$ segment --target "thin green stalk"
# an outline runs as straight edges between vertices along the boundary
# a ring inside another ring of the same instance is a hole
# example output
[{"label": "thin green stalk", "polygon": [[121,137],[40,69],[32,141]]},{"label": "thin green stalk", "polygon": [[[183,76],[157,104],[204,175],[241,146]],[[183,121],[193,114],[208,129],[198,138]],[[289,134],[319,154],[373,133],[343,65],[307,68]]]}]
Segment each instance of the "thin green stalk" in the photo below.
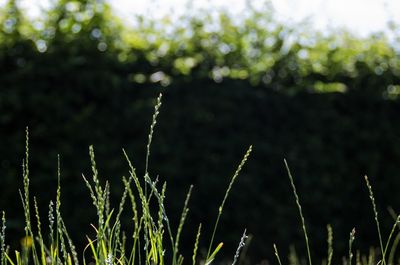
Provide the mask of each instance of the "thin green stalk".
[{"label": "thin green stalk", "polygon": [[[152,122],[150,126],[150,129],[148,137],[148,142],[146,148],[147,148],[146,153],[145,169],[144,176],[148,175],[148,169],[150,154],[150,150],[153,137],[154,129],[157,122],[157,118],[159,114],[159,110],[161,106],[162,102],[162,94],[160,93],[157,99],[156,105],[155,105],[154,109],[154,113],[152,118]],[[147,185],[145,185],[145,195],[147,198]]]},{"label": "thin green stalk", "polygon": [[63,232],[68,242],[69,247],[71,252],[74,263],[74,265],[79,265],[79,261],[78,256],[76,250],[76,248],[72,241],[71,237],[69,235],[68,231],[64,222],[62,218],[61,221]]},{"label": "thin green stalk", "polygon": [[36,219],[37,223],[38,237],[40,248],[40,259],[42,264],[46,264],[46,255],[45,250],[44,243],[42,235],[41,226],[41,222],[39,214],[38,206],[37,201],[35,196],[34,199],[34,204]]},{"label": "thin green stalk", "polygon": [[218,213],[216,221],[214,227],[213,231],[208,250],[206,260],[208,260],[209,259],[211,255],[211,251],[213,244],[214,239],[219,222],[221,216],[223,211],[223,208],[227,199],[231,189],[232,189],[233,184],[241,171],[252,151],[252,146],[249,146],[249,147],[241,161],[234,174],[232,177],[222,202],[219,208],[218,209]]},{"label": "thin green stalk", "polygon": [[49,206],[48,218],[49,222],[49,229],[50,233],[49,237],[50,241],[50,255],[49,255],[51,259],[51,265],[54,265],[55,260],[54,262],[53,254],[55,246],[54,233],[54,220],[55,222],[54,213],[54,205],[52,201],[50,201]]},{"label": "thin green stalk", "polygon": [[374,196],[373,191],[367,176],[363,177],[365,178],[366,184],[368,189],[371,202],[374,214],[374,217],[378,233],[380,246],[382,255],[382,265],[384,265],[386,264],[385,257],[385,252],[384,248],[383,243],[381,232],[380,225],[378,217],[378,213],[376,205]]},{"label": "thin green stalk", "polygon": [[327,265],[331,265],[332,261],[333,253],[333,231],[331,225],[328,224],[327,226],[328,236],[327,240],[328,246],[327,264]]},{"label": "thin green stalk", "polygon": [[6,252],[5,245],[5,238],[6,220],[6,216],[4,211],[2,211],[2,222],[0,236],[0,252],[1,254],[0,259],[1,265],[5,265],[6,263],[5,250]]},{"label": "thin green stalk", "polygon": [[[92,178],[94,185],[94,190],[95,192],[91,195],[95,197],[96,197],[96,204],[98,220],[98,230],[97,236],[99,240],[97,242],[97,251],[99,252],[101,248],[101,242],[102,242],[105,231],[104,230],[104,224],[105,220],[104,219],[105,203],[105,190],[102,189],[98,176],[98,172],[96,163],[95,159],[95,155],[93,145],[89,146],[89,152],[91,163],[92,173]],[[90,189],[91,193],[93,192],[92,188],[91,190]]]},{"label": "thin green stalk", "polygon": [[386,256],[388,248],[395,231],[397,227],[400,223],[400,214],[396,219],[393,225],[390,233],[385,246],[384,253],[384,257]]},{"label": "thin green stalk", "polygon": [[26,222],[25,231],[26,237],[30,236],[32,230],[31,227],[30,209],[29,194],[29,187],[30,183],[29,176],[29,130],[27,126],[26,131],[25,152],[25,159],[24,159],[22,164],[23,174],[23,184],[24,192],[22,198],[23,205],[25,217],[25,224]]},{"label": "thin green stalk", "polygon": [[[115,257],[118,248],[122,253],[123,249],[123,246],[121,240],[121,225],[120,221],[121,215],[123,211],[126,200],[126,198],[128,194],[128,190],[131,180],[132,179],[127,180],[125,179],[127,178],[123,177],[124,186],[125,186],[123,194],[120,201],[119,208],[117,215],[115,219],[115,233],[115,240],[116,238],[115,245],[113,253]],[[125,181],[127,182],[125,185]]]},{"label": "thin green stalk", "polygon": [[274,252],[274,253],[277,259],[279,265],[283,265],[282,264],[278,250],[278,249],[275,243],[273,244]]},{"label": "thin green stalk", "polygon": [[39,264],[37,257],[35,244],[34,237],[32,230],[31,222],[30,203],[30,194],[29,187],[30,189],[29,170],[29,130],[27,126],[26,128],[25,152],[25,158],[22,163],[23,177],[23,195],[21,191],[19,191],[25,216],[25,239],[26,241],[30,240],[31,244],[30,248],[23,247],[23,262],[28,263],[28,253],[31,248],[33,255],[33,263],[37,265]]},{"label": "thin green stalk", "polygon": [[191,194],[192,193],[193,185],[191,185],[188,192],[187,193],[182,212],[180,220],[178,227],[176,236],[175,240],[175,244],[173,252],[173,264],[176,264],[176,257],[178,253],[179,249],[179,242],[181,233],[183,229],[183,226],[185,222],[188,212],[189,212],[188,205]]},{"label": "thin green stalk", "polygon": [[393,265],[394,264],[394,260],[395,254],[399,244],[400,238],[400,231],[396,236],[393,242],[389,255],[388,259],[388,263],[389,265]]},{"label": "thin green stalk", "polygon": [[132,264],[135,263],[136,251],[137,242],[139,239],[139,231],[140,231],[138,214],[137,209],[135,198],[133,194],[133,192],[130,186],[131,181],[132,177],[131,179],[130,177],[128,181],[125,177],[123,177],[123,181],[126,189],[128,192],[129,197],[131,202],[133,215],[134,228],[133,237],[132,235],[133,241],[133,245],[132,250],[130,254],[130,256],[128,260],[128,264]]},{"label": "thin green stalk", "polygon": [[64,262],[66,262],[68,258],[67,259],[68,255],[63,235],[62,222],[61,214],[60,210],[61,204],[61,182],[60,184],[61,179],[60,158],[59,154],[58,156],[57,163],[57,177],[58,181],[57,185],[56,204],[56,223],[57,229],[56,234],[56,238],[59,239],[61,249],[61,253],[63,257]]},{"label": "thin green stalk", "polygon": [[350,233],[349,238],[349,248],[348,259],[349,257],[348,264],[351,265],[352,263],[353,254],[352,249],[353,243],[355,239],[355,229],[354,227]]},{"label": "thin green stalk", "polygon": [[308,261],[309,265],[312,265],[312,262],[310,249],[308,235],[303,214],[302,209],[300,202],[299,197],[297,193],[296,187],[290,170],[286,160],[285,158],[284,161],[286,168],[290,181],[295,198],[296,202],[299,212],[301,220],[303,232],[306,244],[308,259]]},{"label": "thin green stalk", "polygon": [[194,245],[192,259],[192,264],[195,265],[196,263],[196,259],[198,248],[201,231],[202,225],[200,222],[196,236],[195,244]]}]

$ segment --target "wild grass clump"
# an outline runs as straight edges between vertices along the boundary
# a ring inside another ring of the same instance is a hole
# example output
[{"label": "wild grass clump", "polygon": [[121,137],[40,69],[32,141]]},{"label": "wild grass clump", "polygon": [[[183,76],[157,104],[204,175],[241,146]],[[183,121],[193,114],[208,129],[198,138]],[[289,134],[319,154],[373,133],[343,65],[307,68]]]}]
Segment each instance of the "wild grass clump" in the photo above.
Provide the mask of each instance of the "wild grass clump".
[{"label": "wild grass clump", "polygon": [[[86,265],[92,264],[99,265],[132,265],[136,264],[151,265],[155,264],[160,265],[168,264],[177,265],[183,264],[184,258],[179,250],[180,244],[180,239],[189,210],[189,202],[192,192],[193,186],[189,187],[183,206],[179,223],[176,228],[171,227],[165,203],[167,183],[161,182],[159,178],[153,178],[148,172],[153,134],[161,104],[161,93],[157,100],[148,138],[146,157],[145,171],[141,178],[130,161],[127,150],[122,151],[129,168],[129,175],[122,177],[124,189],[117,208],[112,208],[110,200],[110,186],[109,182],[102,183],[97,168],[94,148],[90,145],[89,152],[92,173],[90,177],[82,176],[97,213],[97,224],[90,224],[95,232],[95,237],[87,237],[87,246],[78,253],[69,234],[61,213],[61,183],[60,157],[58,157],[57,177],[58,181],[56,197],[54,201],[49,201],[48,218],[48,229],[49,233],[45,238],[42,234],[42,223],[36,197],[33,197],[34,218],[32,218],[32,198],[30,194],[29,149],[29,131],[26,129],[26,154],[22,164],[23,178],[23,189],[20,193],[25,219],[25,236],[21,242],[22,248],[11,253],[6,244],[6,215],[2,211],[0,237],[0,265],[77,265],[81,264]],[[232,187],[249,156],[252,150],[250,146],[233,175],[218,211],[216,220],[206,256],[199,259],[198,252],[203,225],[199,224],[197,233],[194,233],[193,251],[191,261],[193,265],[198,264],[201,259],[202,264],[208,265],[214,262],[216,256],[222,247],[223,243],[214,244],[214,239],[225,204]],[[132,218],[132,234],[126,234],[121,225],[121,216],[128,208]],[[233,259],[235,264],[247,237],[244,232],[237,251]]]}]

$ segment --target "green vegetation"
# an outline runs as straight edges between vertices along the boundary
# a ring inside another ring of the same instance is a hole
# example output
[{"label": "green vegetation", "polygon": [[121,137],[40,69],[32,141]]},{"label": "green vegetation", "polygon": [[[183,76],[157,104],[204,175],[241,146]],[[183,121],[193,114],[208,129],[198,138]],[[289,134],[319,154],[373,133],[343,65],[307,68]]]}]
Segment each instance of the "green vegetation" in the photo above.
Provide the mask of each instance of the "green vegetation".
[{"label": "green vegetation", "polygon": [[[400,215],[398,215],[394,222],[392,229],[388,237],[384,247],[378,216],[378,213],[375,202],[375,198],[369,181],[367,176],[365,176],[366,185],[368,189],[369,195],[371,202],[377,228],[377,232],[380,245],[379,250],[381,254],[378,261],[375,261],[376,257],[374,251],[370,253],[367,260],[366,256],[361,257],[359,250],[357,253],[356,265],[377,264],[398,264],[393,258],[397,249],[397,244],[396,240],[391,241],[396,232],[396,228],[400,228]],[[312,265],[312,258],[310,254],[310,247],[308,235],[301,205],[292,174],[285,159],[285,164],[297,206],[299,211],[305,242],[307,248],[308,264]],[[328,255],[326,259],[322,261],[322,264],[331,264],[333,253],[333,232],[331,226],[328,224]],[[353,264],[353,251],[352,249],[355,238],[355,231],[354,227],[350,233],[349,242],[349,252],[348,259],[343,258],[343,264],[347,264],[349,265]],[[279,265],[282,264],[277,246],[274,244],[275,255]],[[389,260],[386,260],[387,248],[392,244],[390,256]],[[397,231],[397,235],[400,235],[400,231]]]},{"label": "green vegetation", "polygon": [[[251,86],[262,86],[273,90],[291,94],[306,90],[317,93],[359,91],[363,93],[372,93],[389,98],[396,98],[400,90],[398,83],[400,75],[399,52],[400,37],[390,41],[382,33],[366,38],[358,38],[345,31],[322,33],[310,30],[306,23],[293,26],[282,25],[274,16],[273,7],[267,2],[261,10],[250,5],[241,19],[235,19],[226,12],[189,11],[181,17],[165,17],[161,19],[138,16],[133,26],[126,26],[115,16],[107,3],[93,0],[59,0],[38,19],[26,18],[19,9],[17,0],[10,0],[0,13],[0,34],[1,64],[5,73],[13,72],[19,78],[24,77],[28,67],[32,73],[39,73],[57,78],[58,73],[64,75],[64,79],[71,78],[78,74],[82,77],[73,84],[86,88],[94,78],[99,79],[95,86],[99,89],[105,88],[113,89],[122,85],[155,84],[166,86],[196,80],[210,79],[219,83],[225,80],[243,80]],[[398,28],[393,24],[392,33],[398,37]],[[101,77],[98,71],[106,71],[110,76]],[[55,72],[50,69],[54,64],[61,67]],[[19,82],[13,79],[12,86],[20,86]]]},{"label": "green vegetation", "polygon": [[[157,100],[148,138],[145,170],[143,178],[139,178],[125,150],[123,152],[129,167],[129,178],[123,177],[124,189],[117,209],[113,208],[110,199],[110,185],[108,181],[102,186],[99,176],[93,146],[89,147],[92,172],[91,181],[83,176],[98,217],[97,225],[91,224],[95,232],[94,239],[86,235],[88,243],[82,252],[81,257],[83,264],[109,265],[114,264],[124,265],[137,264],[169,264],[180,265],[184,264],[184,258],[179,252],[180,236],[189,210],[188,206],[193,186],[190,187],[184,202],[179,224],[174,235],[170,224],[165,201],[167,183],[164,181],[160,189],[158,186],[159,178],[152,180],[148,171],[151,146],[154,130],[161,105],[161,93]],[[48,243],[44,240],[42,232],[42,223],[36,197],[33,198],[36,221],[31,219],[31,207],[29,157],[29,132],[26,128],[25,157],[22,164],[23,174],[23,190],[20,194],[25,218],[25,237],[21,239],[21,251],[17,250],[13,253],[6,244],[6,218],[3,210],[0,238],[0,261],[2,265],[32,265],[79,264],[79,256],[78,251],[73,243],[61,214],[61,178],[60,160],[58,156],[57,175],[58,180],[55,204],[51,201],[49,205],[48,220],[49,230]],[[357,252],[356,265],[366,265],[375,264],[375,258],[379,259],[378,264],[391,265],[398,264],[394,259],[400,236],[400,232],[395,228],[400,227],[400,214],[396,218],[385,245],[382,237],[375,198],[368,178],[364,176],[370,197],[380,245],[380,256],[375,257],[375,252],[370,253],[368,259]],[[226,201],[236,180],[252,151],[252,146],[250,146],[233,175],[219,208],[207,254],[203,258],[200,264],[211,265],[214,261],[216,256],[224,244],[220,243],[215,247],[213,242]],[[308,256],[308,265],[313,265],[310,249],[310,244],[304,216],[294,180],[286,160],[284,160],[300,218]],[[133,232],[127,235],[121,224],[121,219],[127,199],[130,200],[131,208]],[[333,252],[333,230],[328,224],[328,257],[321,263],[331,265]],[[343,264],[352,265],[353,253],[352,248],[355,237],[355,228],[350,232],[348,260],[343,258]],[[242,249],[248,237],[245,230],[241,238],[232,262],[233,265],[237,263]],[[200,240],[201,228],[200,223],[195,240],[192,259],[193,265],[197,263],[197,253]],[[282,265],[282,261],[276,245],[273,245],[278,264]],[[290,264],[303,264],[298,261]],[[395,235],[397,239],[392,240]]]},{"label": "green vegetation", "polygon": [[[351,250],[360,249],[364,254],[378,241],[370,231],[374,220],[359,218],[369,216],[370,210],[359,176],[369,175],[377,193],[376,209],[392,206],[398,212],[400,197],[394,195],[400,185],[398,162],[400,158],[400,124],[396,122],[400,108],[399,91],[400,75],[399,28],[393,24],[393,41],[380,33],[363,39],[342,31],[315,32],[306,24],[287,26],[278,21],[269,5],[261,9],[249,8],[240,20],[224,12],[190,11],[176,20],[171,17],[162,18],[138,17],[133,25],[123,24],[104,1],[86,0],[72,1],[58,0],[38,18],[25,17],[16,0],[10,0],[0,11],[0,195],[0,208],[7,212],[7,234],[11,249],[18,249],[25,225],[19,201],[15,199],[21,162],[17,159],[24,154],[24,127],[30,127],[32,156],[30,160],[31,194],[42,194],[37,200],[38,210],[47,208],[50,200],[57,204],[51,191],[58,190],[54,176],[58,152],[62,155],[63,219],[78,250],[87,246],[87,234],[93,241],[97,234],[86,224],[98,222],[97,210],[92,209],[80,175],[90,176],[92,172],[87,154],[87,146],[95,145],[101,184],[106,176],[110,184],[110,201],[119,201],[127,186],[118,177],[126,175],[126,162],[121,157],[121,147],[127,150],[140,175],[163,176],[167,177],[171,228],[179,227],[182,203],[187,187],[194,183],[196,190],[191,197],[191,211],[180,234],[181,242],[192,242],[196,230],[200,240],[216,242],[223,241],[227,260],[235,250],[244,225],[249,230],[252,244],[246,255],[253,263],[274,255],[274,249],[269,247],[276,241],[281,257],[290,256],[293,264],[297,259],[295,253],[307,253],[298,224],[296,205],[288,195],[291,187],[281,179],[285,173],[281,158],[286,157],[297,176],[310,243],[315,242],[308,250],[313,258],[326,257],[326,224],[330,223],[333,231],[350,231],[356,226],[358,239]],[[231,204],[226,204],[213,240],[200,237],[200,232],[212,236],[213,226],[208,220],[214,220],[226,182],[223,176],[230,171],[250,142],[254,147],[252,158],[238,179],[240,190],[230,195]],[[150,161],[143,154],[150,150],[145,142],[155,99],[161,91],[166,98],[156,137],[149,139],[155,147]],[[193,254],[193,244],[178,244],[175,259],[179,258],[178,253],[196,260],[211,255],[216,246],[209,251],[200,241],[196,246],[199,253]],[[349,254],[349,233],[335,233],[335,254],[328,263],[339,264],[341,257]],[[379,225],[382,231],[391,230],[391,218],[382,218]],[[131,219],[121,214],[121,226],[129,227]],[[390,250],[398,243],[387,247],[384,257],[396,259]],[[155,194],[150,185],[143,185],[145,195]],[[51,234],[50,227],[42,226],[43,234]],[[153,195],[154,208],[160,199]],[[78,200],[80,207],[73,206]]]},{"label": "green vegetation", "polygon": [[[82,256],[83,264],[93,263],[98,264],[167,264],[182,265],[184,258],[179,252],[180,235],[189,210],[188,205],[192,190],[192,185],[187,194],[178,227],[174,236],[171,228],[164,201],[166,194],[166,182],[164,182],[161,189],[157,188],[159,179],[152,180],[148,172],[148,160],[150,156],[150,148],[157,116],[161,105],[161,93],[157,100],[148,139],[146,159],[146,170],[142,180],[137,176],[136,171],[128,157],[127,152],[123,151],[129,166],[129,178],[122,177],[125,188],[117,210],[111,209],[110,194],[110,185],[107,181],[103,187],[100,181],[98,175],[93,146],[90,146],[89,151],[92,167],[92,177],[91,181],[83,177],[97,212],[98,220],[97,225],[91,225],[95,231],[95,240],[87,236],[88,243],[83,252]],[[78,253],[69,235],[61,214],[61,209],[60,163],[58,163],[58,178],[57,193],[55,204],[50,200],[48,219],[50,231],[48,246],[43,238],[40,215],[35,196],[34,205],[37,229],[34,233],[31,217],[31,202],[29,186],[29,136],[27,128],[26,135],[26,154],[23,164],[23,192],[20,193],[25,217],[25,237],[21,240],[22,252],[16,250],[14,259],[5,244],[5,230],[6,226],[5,215],[3,211],[1,238],[1,264],[24,265],[32,263],[36,265],[61,264],[79,264]],[[251,146],[244,156],[233,176],[219,209],[209,249],[204,261],[206,265],[211,264],[223,245],[219,244],[214,248],[213,241],[226,200],[234,183],[251,152]],[[120,218],[123,213],[127,197],[131,202],[133,218],[133,233],[130,237],[122,230]],[[200,234],[201,223],[196,238],[193,256],[193,264],[197,263],[196,258]],[[239,252],[244,245],[245,233],[240,242],[239,247],[235,256],[235,261],[239,256]],[[167,251],[172,252],[172,261],[166,261]],[[170,239],[169,248],[163,244]],[[157,208],[155,216],[152,212]],[[131,245],[131,249],[126,248]],[[135,192],[132,187],[132,181]]]}]

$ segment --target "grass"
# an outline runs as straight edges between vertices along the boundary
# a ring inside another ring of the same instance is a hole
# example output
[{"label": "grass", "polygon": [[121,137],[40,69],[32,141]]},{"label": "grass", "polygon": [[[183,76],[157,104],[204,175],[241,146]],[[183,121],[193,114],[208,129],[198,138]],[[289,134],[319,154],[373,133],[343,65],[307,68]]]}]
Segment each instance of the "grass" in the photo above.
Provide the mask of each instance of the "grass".
[{"label": "grass", "polygon": [[[90,177],[82,176],[84,182],[88,189],[93,205],[97,212],[97,224],[91,224],[96,236],[92,238],[87,236],[87,245],[79,256],[61,215],[61,197],[62,191],[60,181],[61,176],[60,161],[58,156],[57,177],[58,181],[56,197],[54,201],[49,202],[48,220],[49,234],[44,238],[42,234],[42,223],[36,197],[33,197],[33,207],[30,193],[29,150],[29,132],[26,128],[26,148],[25,157],[22,164],[23,174],[23,188],[20,193],[25,219],[25,236],[21,242],[21,251],[16,250],[12,253],[6,245],[6,217],[3,211],[0,235],[0,265],[76,265],[80,263],[84,265],[128,265],[141,264],[145,265],[162,264],[182,265],[185,257],[179,252],[180,239],[189,210],[189,203],[192,192],[193,186],[189,187],[183,206],[179,224],[175,229],[171,227],[165,204],[165,198],[167,183],[151,177],[148,173],[153,135],[162,102],[162,94],[157,99],[148,137],[145,170],[141,178],[132,164],[126,151],[122,150],[129,169],[129,177],[122,177],[124,190],[117,208],[111,208],[110,195],[110,186],[108,182],[102,183],[99,178],[93,145],[89,147],[92,173]],[[208,249],[208,254],[200,259],[198,254],[203,224],[199,224],[197,231],[194,235],[193,252],[191,259],[193,265],[201,263],[207,265],[212,264],[223,246],[223,242],[214,245],[215,236],[224,207],[233,186],[242,169],[251,153],[252,147],[250,146],[234,173],[218,210],[217,215]],[[133,233],[128,235],[122,230],[120,218],[127,207],[133,216],[132,227]],[[238,260],[240,253],[245,244],[247,236],[244,232],[233,259],[235,264]],[[30,210],[34,208],[34,215]]]},{"label": "grass", "polygon": [[[357,251],[355,264],[358,265],[391,265],[400,264],[400,259],[396,264],[394,259],[400,239],[400,215],[396,215],[392,209],[392,215],[395,220],[386,242],[383,239],[378,216],[378,212],[372,187],[367,176],[364,176],[371,203],[375,222],[380,249],[379,247],[380,256],[376,263],[376,251],[372,248],[367,256],[361,256],[360,252]],[[312,265],[312,260],[308,233],[304,216],[298,193],[296,187],[293,176],[286,160],[284,160],[285,167],[286,167],[290,183],[299,213],[304,238],[307,251],[308,265]],[[322,260],[322,264],[331,265],[333,256],[333,232],[332,227],[328,224],[327,228],[328,232],[327,242],[328,244],[328,251],[326,260]],[[354,227],[349,235],[349,250],[347,259],[343,257],[343,265],[353,265],[353,259],[354,255],[353,250],[353,245],[355,238],[356,231]],[[277,246],[274,244],[275,255],[279,265],[282,265]],[[300,264],[297,260],[294,264]],[[387,254],[389,254],[389,257],[387,261]],[[298,260],[296,256],[294,259]]]},{"label": "grass", "polygon": [[[87,237],[87,246],[78,254],[61,215],[61,197],[62,191],[60,181],[61,176],[60,161],[58,156],[57,177],[58,182],[56,197],[49,205],[47,222],[49,234],[43,237],[42,232],[42,223],[36,197],[30,196],[29,147],[29,132],[26,128],[26,152],[22,165],[23,189],[19,192],[25,216],[25,236],[21,241],[21,250],[10,251],[6,243],[6,212],[1,212],[0,247],[0,265],[80,265],[136,265],[162,265],[166,264],[179,265],[184,264],[184,257],[179,251],[180,239],[189,211],[189,204],[193,186],[190,186],[184,201],[179,223],[176,228],[171,227],[165,203],[167,183],[148,175],[153,134],[162,103],[161,93],[155,105],[153,118],[150,127],[146,149],[145,171],[139,176],[126,151],[122,150],[129,169],[128,176],[122,177],[124,189],[117,208],[111,208],[110,195],[110,186],[108,182],[102,183],[99,178],[93,145],[89,147],[92,173],[90,177],[82,176],[87,187],[93,204],[97,212],[97,224],[91,224],[95,234],[93,238]],[[400,216],[390,211],[395,221],[387,239],[383,241],[374,194],[369,179],[365,177],[366,186],[371,202],[379,243],[379,253],[373,250],[366,256],[357,251],[354,260],[353,245],[355,238],[355,228],[350,232],[348,257],[343,258],[342,265],[395,265],[396,252],[400,241]],[[215,258],[223,246],[222,242],[215,244],[215,237],[225,205],[234,184],[252,152],[252,146],[249,146],[231,178],[217,213],[206,255],[201,257],[198,252],[201,242],[202,224],[198,225],[197,231],[194,236],[192,257],[186,263],[209,265],[215,263]],[[313,265],[311,246],[301,202],[292,173],[286,160],[284,162],[299,215],[305,242],[308,265]],[[327,224],[327,258],[320,263],[324,265],[333,265],[333,228]],[[241,254],[248,238],[245,229],[232,260],[232,265],[242,262]],[[124,211],[129,211],[132,216],[132,233],[127,235],[123,229],[120,220]],[[289,258],[290,265],[301,265],[300,260],[293,250]],[[278,265],[284,265],[277,246],[272,244]]]}]

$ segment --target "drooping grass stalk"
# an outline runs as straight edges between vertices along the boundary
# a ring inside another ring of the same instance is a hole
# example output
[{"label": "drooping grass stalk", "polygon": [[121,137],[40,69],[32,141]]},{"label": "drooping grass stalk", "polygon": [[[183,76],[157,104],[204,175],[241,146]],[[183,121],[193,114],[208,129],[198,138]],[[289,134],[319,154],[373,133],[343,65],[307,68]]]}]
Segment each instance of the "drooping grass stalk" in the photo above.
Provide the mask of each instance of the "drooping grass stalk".
[{"label": "drooping grass stalk", "polygon": [[333,231],[332,226],[328,224],[327,227],[328,236],[327,239],[328,248],[327,257],[327,265],[331,265],[332,261],[333,253]]},{"label": "drooping grass stalk", "polygon": [[202,224],[200,222],[196,236],[195,244],[194,245],[192,259],[192,265],[195,265],[196,263],[196,258],[198,249],[199,241],[201,233]]},{"label": "drooping grass stalk", "polygon": [[380,226],[377,209],[374,196],[373,191],[367,176],[363,177],[365,178],[366,183],[369,193],[369,195],[371,202],[374,214],[374,217],[378,233],[380,246],[381,250],[382,258],[382,264],[384,265],[386,264],[385,257],[385,252],[384,248],[383,243]]},{"label": "drooping grass stalk", "polygon": [[284,159],[285,166],[289,177],[290,182],[295,198],[298,210],[300,215],[302,226],[304,236],[307,250],[308,260],[309,265],[312,265],[311,253],[310,252],[309,240],[304,218],[301,205],[300,202],[299,197],[297,193],[296,187],[294,183],[293,177],[291,173],[290,169],[287,163],[286,159]]},{"label": "drooping grass stalk", "polygon": [[276,257],[279,265],[283,265],[282,264],[278,250],[278,249],[275,243],[273,245],[275,257]]},{"label": "drooping grass stalk", "polygon": [[239,258],[241,250],[242,250],[245,245],[245,242],[248,237],[246,234],[246,229],[245,229],[241,238],[233,259],[232,265],[235,265],[237,262]]},{"label": "drooping grass stalk", "polygon": [[354,227],[350,233],[349,238],[349,247],[348,260],[348,264],[351,265],[352,265],[352,261],[353,255],[352,249],[353,243],[355,239],[355,229]]},{"label": "drooping grass stalk", "polygon": [[[232,177],[228,187],[226,191],[222,202],[219,208],[218,209],[218,213],[211,238],[208,250],[207,255],[206,261],[210,259],[212,255],[211,252],[212,246],[213,248],[213,243],[216,232],[219,222],[220,218],[222,214],[225,203],[231,190],[233,185],[242,169],[246,162],[252,151],[252,146],[249,146],[249,147],[241,161],[235,172]],[[220,244],[216,247],[219,248],[223,246]],[[216,254],[214,249],[214,253]]]}]

